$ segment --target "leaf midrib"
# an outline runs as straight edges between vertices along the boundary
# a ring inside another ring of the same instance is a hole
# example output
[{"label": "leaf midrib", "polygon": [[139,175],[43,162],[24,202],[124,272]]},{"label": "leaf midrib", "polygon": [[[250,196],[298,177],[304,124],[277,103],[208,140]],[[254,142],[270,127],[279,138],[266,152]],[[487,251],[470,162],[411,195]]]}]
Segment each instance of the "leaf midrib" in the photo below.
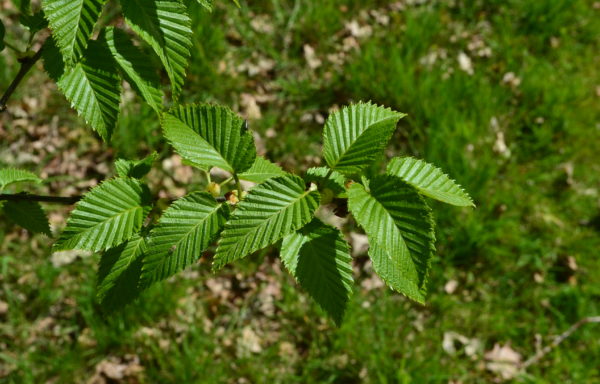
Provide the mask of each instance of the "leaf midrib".
[{"label": "leaf midrib", "polygon": [[[200,226],[204,224],[204,223],[221,209],[222,204],[218,204],[215,208],[208,213],[201,221],[191,227],[192,229],[184,233],[178,241],[174,245],[177,247],[172,252],[166,251],[166,255],[170,256],[176,253],[178,249],[179,244],[180,244],[192,233]],[[163,249],[159,252],[153,252],[153,254],[157,254],[165,252]]]},{"label": "leaf midrib", "polygon": [[126,265],[121,268],[124,269],[128,268],[133,260],[137,259],[138,253],[138,249],[144,244],[145,240],[141,235],[140,238],[135,240],[138,244],[134,246],[131,256],[128,257],[127,263]]},{"label": "leaf midrib", "polygon": [[[237,245],[241,239],[245,239],[257,232],[257,230],[263,228],[271,223],[272,219],[278,217],[281,213],[300,201],[302,199],[309,195],[313,191],[307,190],[309,191],[304,191],[302,195],[301,195],[296,198],[283,208],[279,210],[275,213],[269,216],[265,219],[258,225],[252,228],[252,230],[245,233],[236,243]],[[237,249],[237,247],[232,247],[228,250],[227,254],[231,253],[233,249]]]},{"label": "leaf midrib", "polygon": [[178,116],[172,113],[168,113],[168,115],[175,119],[189,129],[201,140],[208,145],[221,160],[229,167],[225,170],[231,173],[234,173],[234,166],[221,154],[220,150],[207,140],[189,124]]},{"label": "leaf midrib", "polygon": [[117,217],[121,217],[126,215],[130,213],[132,211],[139,210],[137,209],[143,210],[143,206],[136,206],[123,211],[120,211],[119,213],[109,217],[108,219],[98,223],[90,227],[89,227],[82,231],[75,234],[75,237],[79,237],[77,238],[80,239],[82,235],[110,222],[114,221]]},{"label": "leaf midrib", "polygon": [[[171,72],[174,76],[174,73],[169,56],[167,50],[167,44],[165,36],[161,29],[161,20],[158,13],[159,10],[157,5],[156,10],[156,19],[159,24],[150,23],[146,23],[150,28],[153,32],[148,32],[153,40],[162,40],[160,41],[155,41],[155,44],[158,44],[158,49],[162,54],[163,63],[167,68],[168,72]],[[152,20],[151,15],[146,12],[146,8],[138,1],[135,2],[138,4],[140,9],[142,9],[143,17],[147,20]],[[145,31],[146,32],[143,28],[139,28]],[[124,0],[129,1],[131,0]],[[157,48],[153,47],[155,49]]]},{"label": "leaf midrib", "polygon": [[359,133],[350,145],[344,151],[338,158],[334,164],[330,165],[330,168],[335,169],[340,163],[347,155],[352,149],[354,145],[358,142],[360,138],[375,126],[381,124],[383,124],[391,120],[398,118],[396,115],[392,115],[377,121],[373,122],[365,129]]}]

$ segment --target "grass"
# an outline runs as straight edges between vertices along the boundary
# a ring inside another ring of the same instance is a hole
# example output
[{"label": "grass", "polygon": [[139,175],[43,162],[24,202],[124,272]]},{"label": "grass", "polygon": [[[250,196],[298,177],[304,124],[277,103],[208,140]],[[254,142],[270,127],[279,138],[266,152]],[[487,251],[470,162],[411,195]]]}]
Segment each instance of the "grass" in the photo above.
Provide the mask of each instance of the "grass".
[{"label": "grass", "polygon": [[[599,208],[600,164],[597,160],[600,113],[598,58],[600,29],[599,12],[590,1],[565,0],[458,2],[456,6],[434,1],[392,12],[385,1],[269,1],[240,8],[222,4],[211,15],[196,8],[194,52],[185,100],[220,102],[243,110],[240,94],[269,96],[260,105],[261,118],[250,120],[250,125],[263,139],[267,156],[291,170],[303,170],[319,161],[322,124],[318,122],[333,106],[368,99],[408,113],[385,155],[411,154],[439,165],[466,187],[478,205],[471,211],[436,205],[438,247],[425,308],[374,284],[369,270],[362,273],[343,327],[335,328],[281,270],[279,262],[269,252],[241,262],[216,277],[208,273],[206,262],[154,289],[120,315],[102,316],[94,298],[96,256],[82,258],[58,268],[49,261],[48,239],[33,237],[2,223],[0,254],[0,300],[8,303],[8,312],[0,317],[0,383],[86,382],[106,358],[144,371],[126,377],[125,382],[237,383],[470,383],[491,381],[499,376],[486,368],[485,352],[506,344],[526,358],[536,353],[536,337],[545,345],[582,317],[600,314]],[[525,383],[591,383],[600,381],[600,328],[588,324],[519,377]],[[112,145],[117,156],[136,157],[154,150],[169,156],[151,112],[130,102],[126,107]],[[33,123],[49,120],[53,112],[67,114],[63,123],[73,130],[81,129],[58,96],[54,98]],[[481,343],[473,355],[459,342],[455,354],[448,353],[441,344],[450,331]],[[344,25],[353,20],[372,27],[369,36],[353,37]],[[304,54],[305,43],[313,47],[322,65],[309,69]],[[461,51],[472,58],[473,74],[461,70],[456,59]],[[89,142],[75,151],[82,157],[102,151]],[[0,146],[5,153],[22,128],[16,128]],[[387,26],[376,22],[372,9],[390,16]],[[10,78],[10,61],[0,76],[2,89]],[[453,280],[457,289],[448,294],[443,286]],[[261,60],[271,63],[251,74],[248,66],[260,67]],[[503,81],[510,71],[521,83]],[[36,76],[28,84],[44,84],[45,78]],[[343,57],[341,65],[327,57],[332,54]],[[499,132],[503,135],[507,150],[500,145]],[[477,54],[488,46],[492,55]],[[430,66],[423,58],[437,56]]]}]

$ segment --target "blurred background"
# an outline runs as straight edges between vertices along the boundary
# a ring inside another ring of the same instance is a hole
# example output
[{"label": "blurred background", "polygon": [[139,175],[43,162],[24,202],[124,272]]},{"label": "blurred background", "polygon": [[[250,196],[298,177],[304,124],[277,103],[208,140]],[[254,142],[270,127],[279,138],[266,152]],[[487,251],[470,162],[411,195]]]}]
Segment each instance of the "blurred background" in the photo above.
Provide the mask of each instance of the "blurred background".
[{"label": "blurred background", "polygon": [[[261,153],[290,171],[300,172],[321,163],[321,128],[330,111],[352,102],[367,100],[407,113],[386,152],[386,156],[411,155],[438,165],[464,186],[478,204],[476,209],[461,209],[432,202],[437,220],[437,254],[434,260],[427,306],[420,306],[386,288],[370,268],[362,235],[352,234],[357,285],[343,327],[337,328],[283,270],[276,253],[268,250],[248,258],[213,276],[209,270],[209,258],[146,293],[142,300],[116,315],[104,316],[94,299],[97,255],[68,252],[51,254],[49,238],[31,234],[0,219],[0,383],[471,383],[513,381],[533,383],[600,383],[600,324],[586,324],[548,354],[520,372],[519,366],[584,316],[600,316],[600,2],[591,0],[387,1],[329,0],[264,0],[241,3],[241,8],[222,0],[210,14],[194,3],[194,53],[183,98],[187,102],[216,102],[230,106],[248,119]],[[0,165],[33,170],[48,181],[32,191],[56,195],[79,194],[114,174],[112,163],[116,157],[136,159],[157,150],[161,159],[149,177],[157,196],[180,196],[201,185],[202,176],[183,164],[162,139],[155,113],[126,89],[119,126],[108,146],[74,113],[39,66],[13,97],[7,113],[0,115]],[[8,41],[25,46],[15,11],[10,1],[0,0]],[[9,50],[0,55],[0,89],[4,90],[19,69]],[[45,205],[55,234],[65,224],[66,207]]]}]

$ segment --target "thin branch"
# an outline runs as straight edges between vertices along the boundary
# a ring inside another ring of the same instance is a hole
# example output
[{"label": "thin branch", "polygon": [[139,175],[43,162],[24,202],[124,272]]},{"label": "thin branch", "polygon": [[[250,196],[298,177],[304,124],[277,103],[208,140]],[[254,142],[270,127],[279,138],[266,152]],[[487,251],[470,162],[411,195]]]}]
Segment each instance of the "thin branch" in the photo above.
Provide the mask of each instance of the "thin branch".
[{"label": "thin branch", "polygon": [[548,345],[539,351],[533,356],[526,360],[521,366],[523,370],[532,365],[540,361],[541,359],[555,348],[582,326],[589,323],[600,323],[600,316],[595,316],[591,317],[587,317],[580,320],[569,328],[565,332],[558,336]]},{"label": "thin branch", "polygon": [[72,205],[81,200],[82,196],[74,196],[68,197],[54,196],[38,195],[23,193],[17,194],[0,194],[0,201],[29,201],[44,202],[61,204],[68,205]]},{"label": "thin branch", "polygon": [[11,96],[15,91],[21,82],[29,71],[41,57],[44,45],[43,43],[42,45],[38,50],[33,56],[27,57],[20,59],[21,66],[19,71],[5,92],[0,99],[0,112],[4,112],[7,108],[6,104]]},{"label": "thin branch", "polygon": [[15,53],[22,54],[22,51],[17,47],[11,43],[4,41],[5,46],[14,51]]},{"label": "thin branch", "polygon": [[230,177],[224,180],[219,184],[221,187],[226,184],[232,181],[233,179],[233,177]]},{"label": "thin branch", "polygon": [[211,183],[212,182],[211,177],[210,170],[202,170],[204,174],[207,181],[207,185]]},{"label": "thin branch", "polygon": [[[38,195],[23,193],[17,194],[0,194],[0,201],[31,201],[53,203],[68,205],[72,205],[76,203],[81,200],[84,196],[74,196],[68,197],[54,196]],[[220,196],[214,198],[218,202],[224,202],[228,200],[224,197]],[[172,203],[178,199],[169,199],[169,202]]]}]

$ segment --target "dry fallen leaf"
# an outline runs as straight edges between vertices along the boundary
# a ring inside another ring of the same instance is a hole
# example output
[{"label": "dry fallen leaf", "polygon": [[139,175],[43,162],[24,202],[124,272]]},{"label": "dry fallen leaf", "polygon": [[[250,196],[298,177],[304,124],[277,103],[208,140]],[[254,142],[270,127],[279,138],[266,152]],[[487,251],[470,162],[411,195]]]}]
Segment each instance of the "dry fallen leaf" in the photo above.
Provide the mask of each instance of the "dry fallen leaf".
[{"label": "dry fallen leaf", "polygon": [[52,264],[55,268],[59,268],[66,265],[70,264],[75,261],[78,257],[85,258],[91,256],[92,252],[88,251],[76,250],[69,250],[65,251],[61,251],[52,253],[51,260]]},{"label": "dry fallen leaf", "polygon": [[261,119],[262,115],[260,107],[257,102],[257,99],[253,95],[246,93],[242,93],[240,96],[240,104],[243,109],[243,115],[249,120],[256,120]]},{"label": "dry fallen leaf", "polygon": [[322,61],[317,57],[315,51],[313,47],[307,44],[305,44],[303,48],[304,52],[304,56],[306,61],[308,65],[311,69],[315,69],[321,66],[322,65]]},{"label": "dry fallen leaf", "polygon": [[507,72],[503,77],[502,82],[514,88],[518,87],[521,83],[521,79],[520,78],[516,76],[514,72]]},{"label": "dry fallen leaf", "polygon": [[98,363],[95,368],[95,374],[88,380],[88,384],[107,384],[113,381],[120,381],[130,377],[137,377],[142,373],[144,369],[140,364],[140,360],[138,356],[134,355],[127,355],[122,358],[111,356],[106,358]]},{"label": "dry fallen leaf", "polygon": [[371,26],[368,25],[362,26],[355,20],[353,20],[345,24],[346,29],[349,31],[351,35],[357,38],[361,38],[368,37],[372,34],[372,30]]},{"label": "dry fallen leaf", "polygon": [[459,52],[458,58],[459,68],[463,71],[472,76],[474,72],[473,65],[471,58],[465,53],[463,52]]},{"label": "dry fallen leaf", "polygon": [[447,294],[453,294],[458,286],[458,282],[457,281],[452,279],[453,280],[449,280],[444,286],[444,289]]},{"label": "dry fallen leaf", "polygon": [[253,353],[259,353],[263,350],[260,343],[260,339],[258,336],[250,326],[247,326],[243,328],[241,336],[237,344],[237,355],[240,357],[247,357]]},{"label": "dry fallen leaf", "polygon": [[453,331],[449,331],[444,333],[443,337],[442,346],[443,350],[450,355],[454,355],[461,350],[464,350],[464,353],[469,357],[474,357],[479,354],[482,349],[482,344],[480,340],[476,338],[470,338]]},{"label": "dry fallen leaf", "polygon": [[0,316],[2,316],[8,313],[9,306],[8,303],[5,302],[0,300]]},{"label": "dry fallen leaf", "polygon": [[507,145],[506,144],[505,139],[504,132],[500,131],[496,131],[496,139],[493,146],[493,151],[498,154],[506,158],[510,157],[511,153],[511,152]]},{"label": "dry fallen leaf", "polygon": [[491,351],[486,352],[484,356],[487,361],[485,366],[488,370],[497,374],[504,380],[508,380],[513,378],[518,374],[522,358],[521,354],[520,354],[511,348],[509,343],[503,346],[497,343],[496,343]]}]

